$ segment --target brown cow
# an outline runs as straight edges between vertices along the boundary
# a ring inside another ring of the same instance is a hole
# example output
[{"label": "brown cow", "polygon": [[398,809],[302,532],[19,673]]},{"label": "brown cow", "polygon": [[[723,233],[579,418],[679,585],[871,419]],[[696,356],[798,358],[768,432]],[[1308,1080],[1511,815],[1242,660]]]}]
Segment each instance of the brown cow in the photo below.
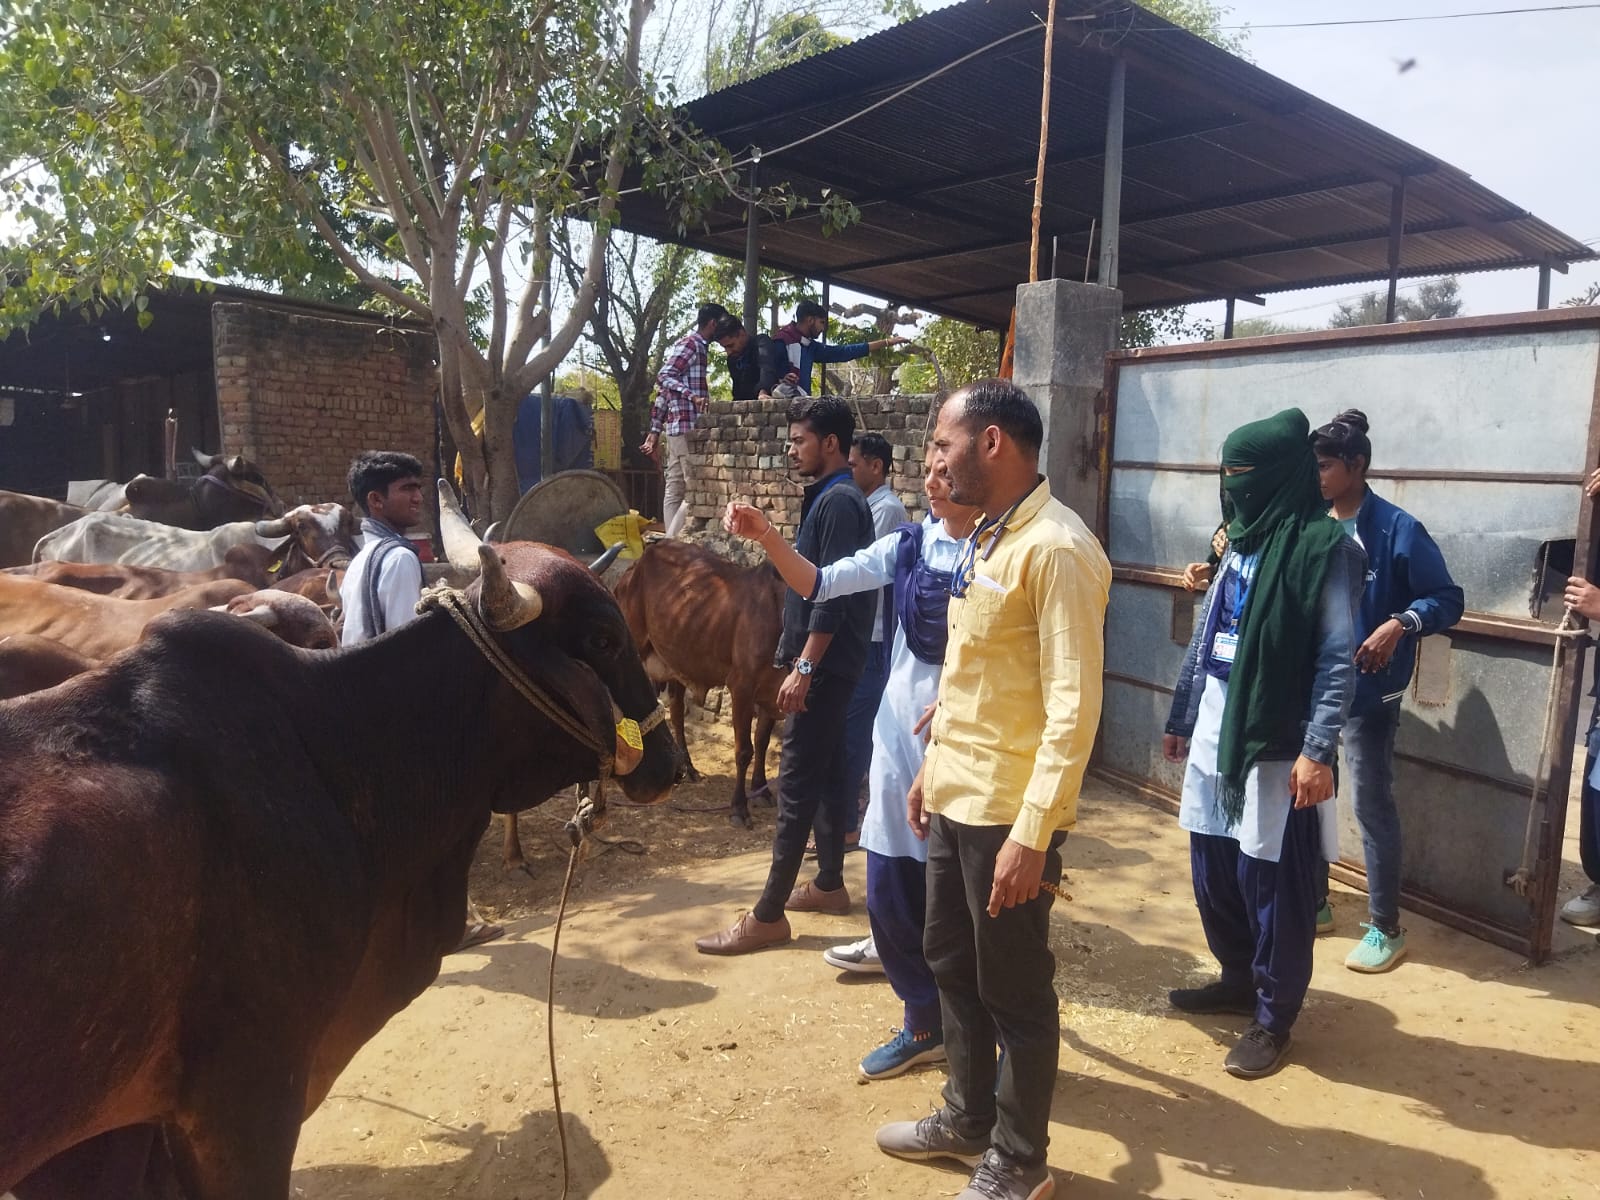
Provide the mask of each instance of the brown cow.
[{"label": "brown cow", "polygon": [[0,569],[31,564],[35,545],[45,535],[78,519],[92,510],[26,494],[0,490]]},{"label": "brown cow", "polygon": [[[745,774],[755,760],[751,786],[758,795],[766,790],[766,749],[777,713],[776,696],[785,673],[772,665],[781,630],[785,586],[771,565],[743,568],[704,548],[672,539],[651,544],[615,588],[616,597],[651,678],[668,687],[673,727],[683,752],[687,777],[700,778],[689,760],[684,731],[684,696],[686,687],[702,694],[711,687],[726,686],[731,697],[736,750],[736,783],[728,818],[735,825],[751,828]],[[760,711],[753,743],[750,723]]]},{"label": "brown cow", "polygon": [[285,507],[257,466],[243,456],[208,455],[193,449],[192,454],[205,473],[196,478],[167,479],[140,474],[125,485],[126,511],[136,517],[186,529],[205,530],[229,523],[283,515]]},{"label": "brown cow", "polygon": [[225,579],[237,579],[260,589],[272,586],[267,567],[281,559],[279,553],[266,547],[248,544],[229,547],[220,566],[204,571],[179,571],[122,564],[82,563],[51,561],[6,569],[5,574],[29,577],[37,581],[72,587],[122,599],[154,599],[169,595],[184,588]]},{"label": "brown cow", "polygon": [[311,650],[337,649],[339,643],[338,634],[325,612],[311,599],[301,594],[270,588],[234,597],[221,610],[259,624],[290,645]]},{"label": "brown cow", "polygon": [[256,590],[248,583],[230,579],[197,585],[164,597],[148,600],[126,600],[24,578],[0,576],[0,636],[24,634],[47,638],[89,658],[102,660],[134,644],[147,624],[164,613],[177,610],[210,608]]},{"label": "brown cow", "polygon": [[9,699],[54,686],[97,665],[96,661],[47,638],[23,634],[0,637],[0,700]]},{"label": "brown cow", "polygon": [[221,614],[183,613],[164,618],[143,645],[71,684],[0,705],[0,1172],[0,1194],[83,1198],[136,1196],[148,1165],[190,1200],[286,1200],[300,1123],[320,1104],[354,1053],[430,984],[464,930],[468,870],[496,802],[535,803],[597,773],[597,747],[615,755],[622,788],[634,802],[654,803],[668,794],[677,758],[669,730],[653,727],[633,751],[617,731],[618,715],[646,723],[657,702],[614,601],[586,568],[561,553],[523,543],[484,549],[482,578],[463,597],[481,632],[547,700],[559,720],[529,702],[441,606],[381,638],[329,656],[296,650]]}]

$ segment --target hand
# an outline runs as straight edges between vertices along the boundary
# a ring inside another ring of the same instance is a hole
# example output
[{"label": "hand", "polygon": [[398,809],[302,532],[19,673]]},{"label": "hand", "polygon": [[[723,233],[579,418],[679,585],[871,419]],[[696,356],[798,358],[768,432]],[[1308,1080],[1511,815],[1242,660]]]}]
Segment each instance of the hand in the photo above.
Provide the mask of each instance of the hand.
[{"label": "hand", "polygon": [[1187,591],[1193,592],[1208,585],[1212,576],[1213,568],[1211,564],[1203,562],[1187,564],[1184,569],[1182,579],[1182,584]]},{"label": "hand", "polygon": [[1569,577],[1564,593],[1565,604],[1581,616],[1593,621],[1600,621],[1600,588],[1581,577]]},{"label": "hand", "polygon": [[1377,628],[1356,651],[1355,662],[1364,673],[1374,673],[1386,667],[1393,657],[1395,650],[1405,633],[1404,628],[1397,619],[1390,618]]},{"label": "hand", "polygon": [[931,723],[937,708],[937,700],[927,706],[922,714],[914,725],[913,730],[914,736],[921,735],[926,743],[931,735]]},{"label": "hand", "polygon": [[924,796],[922,774],[920,769],[908,792],[907,801],[908,824],[915,836],[926,842],[929,835],[929,824],[928,815],[924,808]]},{"label": "hand", "polygon": [[1294,800],[1293,808],[1298,809],[1308,808],[1327,801],[1333,794],[1333,775],[1331,766],[1318,763],[1301,754],[1293,765],[1290,778],[1290,793]]},{"label": "hand", "polygon": [[996,856],[993,883],[987,909],[990,918],[998,917],[1002,908],[1010,908],[1033,900],[1038,897],[1046,856],[1045,851],[1028,848],[1008,837]]},{"label": "hand", "polygon": [[1164,759],[1171,763],[1182,763],[1188,758],[1190,744],[1190,739],[1172,734],[1163,734],[1162,749]]},{"label": "hand", "polygon": [[751,505],[736,501],[730,501],[725,510],[722,520],[723,527],[728,533],[748,541],[759,541],[773,528],[770,522],[760,510]]},{"label": "hand", "polygon": [[869,342],[869,352],[876,352],[890,347],[907,344],[908,339],[901,336],[895,335]]},{"label": "hand", "polygon": [[781,686],[778,695],[778,709],[785,714],[793,714],[805,711],[811,676],[800,674],[796,669],[791,671]]},{"label": "hand", "polygon": [[1596,469],[1589,477],[1585,485],[1585,495],[1589,498],[1593,499],[1600,494],[1600,469]]},{"label": "hand", "polygon": [[797,369],[790,369],[783,377],[782,382],[792,385],[798,385],[800,378],[799,373]]},{"label": "hand", "polygon": [[709,403],[709,395],[697,395],[692,397],[692,402],[697,414],[703,413]]},{"label": "hand", "polygon": [[659,464],[660,456],[659,433],[651,432],[646,437],[640,448],[641,453]]}]

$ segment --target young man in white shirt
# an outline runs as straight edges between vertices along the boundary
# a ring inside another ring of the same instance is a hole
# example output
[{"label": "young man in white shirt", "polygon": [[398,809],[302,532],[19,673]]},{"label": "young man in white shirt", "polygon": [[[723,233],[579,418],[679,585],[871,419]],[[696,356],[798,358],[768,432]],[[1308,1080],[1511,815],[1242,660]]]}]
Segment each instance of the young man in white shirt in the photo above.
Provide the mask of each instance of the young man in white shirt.
[{"label": "young man in white shirt", "polygon": [[352,561],[340,589],[345,616],[340,644],[347,647],[374,638],[413,619],[422,587],[421,557],[404,532],[421,524],[423,507],[422,464],[411,455],[390,451],[366,451],[354,458],[348,476],[351,493],[364,515],[361,524],[363,546]]}]

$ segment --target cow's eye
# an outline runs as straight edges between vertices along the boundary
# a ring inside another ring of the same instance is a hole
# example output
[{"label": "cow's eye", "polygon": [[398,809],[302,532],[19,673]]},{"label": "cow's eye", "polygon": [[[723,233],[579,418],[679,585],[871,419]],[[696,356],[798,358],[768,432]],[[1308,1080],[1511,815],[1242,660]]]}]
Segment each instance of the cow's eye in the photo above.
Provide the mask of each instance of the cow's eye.
[{"label": "cow's eye", "polygon": [[592,636],[590,640],[591,648],[598,653],[607,654],[613,650],[616,644],[613,638],[608,634],[600,633]]}]

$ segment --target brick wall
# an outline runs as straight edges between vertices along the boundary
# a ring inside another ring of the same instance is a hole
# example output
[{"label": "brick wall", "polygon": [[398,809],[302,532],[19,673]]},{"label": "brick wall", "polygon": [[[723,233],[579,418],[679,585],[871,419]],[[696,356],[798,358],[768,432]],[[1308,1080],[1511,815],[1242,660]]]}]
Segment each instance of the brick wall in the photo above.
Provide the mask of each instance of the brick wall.
[{"label": "brick wall", "polygon": [[[803,482],[790,472],[785,454],[788,400],[713,401],[691,437],[697,453],[696,472],[689,494],[691,530],[718,524],[728,499],[738,499],[756,504],[792,539],[799,521]],[[923,487],[923,450],[931,397],[925,396],[852,397],[859,431],[881,433],[893,445],[895,460],[891,483],[915,521],[927,511]]]},{"label": "brick wall", "polygon": [[218,302],[211,311],[222,450],[252,458],[287,504],[349,499],[345,479],[352,456],[363,449],[392,449],[416,455],[430,474],[434,469],[435,342],[431,334],[350,318],[324,317],[247,303]]}]

